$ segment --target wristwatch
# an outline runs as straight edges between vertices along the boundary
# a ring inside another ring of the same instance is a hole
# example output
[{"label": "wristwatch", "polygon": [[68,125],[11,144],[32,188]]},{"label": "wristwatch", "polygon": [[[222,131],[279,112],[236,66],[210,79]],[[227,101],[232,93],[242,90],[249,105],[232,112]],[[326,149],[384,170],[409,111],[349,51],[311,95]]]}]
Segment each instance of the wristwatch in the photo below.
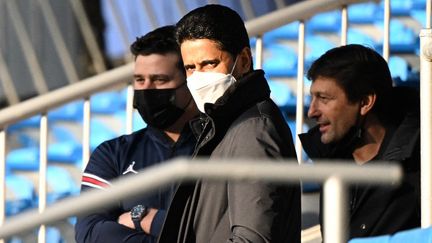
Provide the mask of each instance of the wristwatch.
[{"label": "wristwatch", "polygon": [[142,205],[137,205],[133,207],[130,212],[131,216],[131,219],[133,222],[136,230],[140,231],[144,231],[143,230],[141,226],[141,221],[148,213],[148,208]]}]

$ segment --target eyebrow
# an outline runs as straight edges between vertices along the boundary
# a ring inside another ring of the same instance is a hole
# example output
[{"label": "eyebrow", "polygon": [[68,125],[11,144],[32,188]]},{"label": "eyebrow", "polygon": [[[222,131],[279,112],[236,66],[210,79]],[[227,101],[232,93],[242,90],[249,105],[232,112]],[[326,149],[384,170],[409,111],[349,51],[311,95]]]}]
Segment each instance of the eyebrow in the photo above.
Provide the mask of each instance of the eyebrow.
[{"label": "eyebrow", "polygon": [[[170,75],[166,74],[151,74],[149,75],[150,79],[163,78],[170,78]],[[136,78],[143,78],[144,76],[140,74],[134,74],[133,77]]]},{"label": "eyebrow", "polygon": [[[205,65],[214,63],[218,64],[222,61],[218,58],[213,58],[215,59],[208,59],[200,60],[202,61],[198,62],[198,65],[202,66],[206,66]],[[185,64],[184,67],[185,69],[192,68],[196,66],[195,64]]]}]

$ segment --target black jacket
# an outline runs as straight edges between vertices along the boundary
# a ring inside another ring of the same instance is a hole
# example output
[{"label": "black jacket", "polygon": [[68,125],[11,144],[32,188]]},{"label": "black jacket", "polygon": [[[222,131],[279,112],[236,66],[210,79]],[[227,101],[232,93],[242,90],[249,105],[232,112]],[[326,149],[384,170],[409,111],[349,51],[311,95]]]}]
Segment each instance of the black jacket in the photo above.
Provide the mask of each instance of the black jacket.
[{"label": "black jacket", "polygon": [[[91,156],[82,178],[82,190],[97,189],[102,189],[110,186],[111,181],[125,176],[132,175],[148,167],[162,162],[177,156],[191,155],[193,151],[196,141],[187,125],[183,130],[178,141],[174,143],[161,131],[155,128],[149,127],[140,130],[129,135],[125,135],[105,142],[98,146]],[[79,218],[75,226],[76,236],[77,243],[91,243],[99,242],[103,243],[136,242],[149,243],[156,242],[158,236],[165,217],[166,212],[177,185],[171,185],[170,187],[162,188],[154,193],[145,197],[132,199],[120,202],[116,207],[101,210],[97,212]],[[130,211],[132,207],[139,204],[154,208],[159,209],[152,223],[150,235],[140,232],[117,223],[117,219],[122,213]]]},{"label": "black jacket", "polygon": [[[218,182],[202,180],[194,184],[185,184],[181,186],[175,195],[159,240],[160,243],[196,243],[249,242],[259,243],[264,242],[285,243],[283,242],[300,242],[301,217],[300,200],[300,188],[298,184],[289,186],[283,185],[277,185],[260,181],[234,182]],[[195,156],[210,156],[210,158],[272,158],[276,159],[287,158],[295,159],[296,155],[290,131],[279,109],[269,97],[270,91],[262,71],[253,71],[232,85],[215,104],[206,104],[205,108],[208,115],[203,115],[202,119],[192,124],[194,133],[199,135],[198,144],[195,152]]]},{"label": "black jacket", "polygon": [[[402,184],[397,187],[391,187],[368,185],[364,186],[354,185],[350,187],[349,216],[349,238],[384,235],[420,226],[420,138],[419,105],[418,93],[408,89],[395,88],[395,97],[393,107],[397,110],[393,120],[386,125],[386,134],[377,156],[367,163],[385,163],[377,161],[388,161],[388,163],[398,163],[403,167],[404,177]],[[335,145],[325,145],[321,143],[319,130],[315,127],[305,134],[299,135],[305,150],[312,159],[332,158],[337,159],[352,159],[352,149],[354,133],[346,137],[343,142]]]}]

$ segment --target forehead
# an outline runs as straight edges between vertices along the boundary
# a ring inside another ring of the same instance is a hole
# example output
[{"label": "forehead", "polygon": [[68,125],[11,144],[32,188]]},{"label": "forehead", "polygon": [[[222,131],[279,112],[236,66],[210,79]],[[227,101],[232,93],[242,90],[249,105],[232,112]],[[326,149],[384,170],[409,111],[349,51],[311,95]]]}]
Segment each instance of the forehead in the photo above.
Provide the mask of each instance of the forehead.
[{"label": "forehead", "polygon": [[135,74],[169,74],[177,72],[180,72],[179,68],[177,65],[180,57],[174,53],[167,53],[165,54],[161,54],[139,55],[137,56],[135,62]]},{"label": "forehead", "polygon": [[321,76],[319,76],[313,81],[311,86],[310,89],[311,94],[322,93],[322,94],[341,95],[346,96],[345,92],[335,79]]},{"label": "forehead", "polygon": [[213,40],[207,39],[195,39],[191,40],[185,40],[180,46],[182,56],[184,63],[186,60],[195,61],[218,58],[224,58],[229,57],[229,53],[221,49],[219,44]]}]

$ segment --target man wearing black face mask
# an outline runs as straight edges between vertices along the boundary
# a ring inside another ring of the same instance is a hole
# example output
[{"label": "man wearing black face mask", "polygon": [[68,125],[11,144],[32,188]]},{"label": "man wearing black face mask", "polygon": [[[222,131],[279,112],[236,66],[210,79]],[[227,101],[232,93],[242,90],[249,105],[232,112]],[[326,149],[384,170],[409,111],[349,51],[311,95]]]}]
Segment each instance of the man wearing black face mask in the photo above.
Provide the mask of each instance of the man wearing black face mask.
[{"label": "man wearing black face mask", "polygon": [[[134,83],[134,106],[148,126],[136,132],[104,142],[94,151],[84,172],[82,180],[82,190],[109,187],[111,181],[119,177],[137,173],[145,167],[160,163],[176,156],[182,156],[192,154],[196,141],[189,128],[188,122],[198,115],[198,110],[192,97],[185,83],[186,79],[179,48],[174,38],[174,26],[166,26],[155,30],[136,40],[131,46],[131,51],[135,58]],[[75,228],[77,242],[142,242],[151,243],[156,241],[175,187],[173,185],[156,192],[152,195],[120,202],[116,208],[102,209],[98,212],[79,218]]]}]

